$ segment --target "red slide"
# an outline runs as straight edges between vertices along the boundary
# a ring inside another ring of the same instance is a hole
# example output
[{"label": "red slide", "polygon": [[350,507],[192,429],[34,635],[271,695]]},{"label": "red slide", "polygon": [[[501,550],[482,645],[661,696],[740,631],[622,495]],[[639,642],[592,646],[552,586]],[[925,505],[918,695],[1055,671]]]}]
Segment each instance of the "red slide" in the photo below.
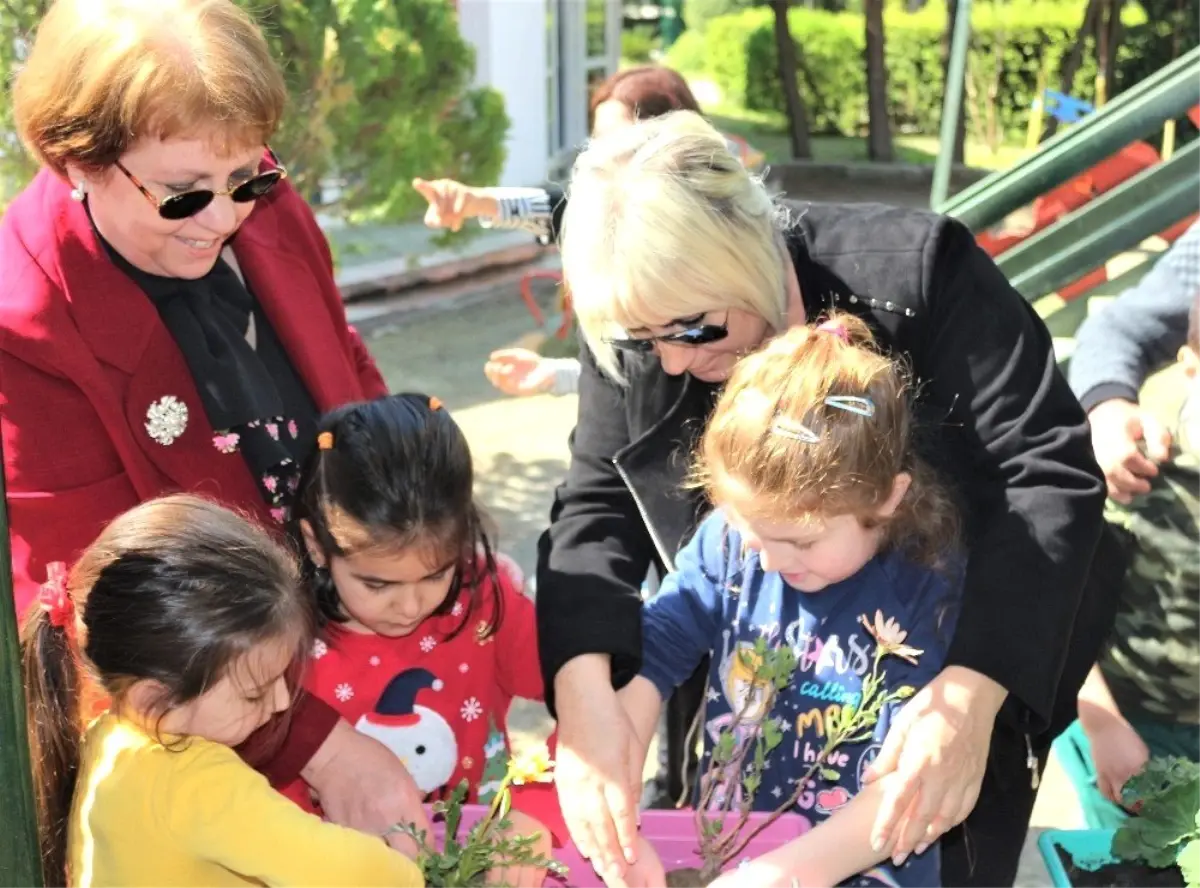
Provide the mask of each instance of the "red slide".
[{"label": "red slide", "polygon": [[[1138,140],[1074,178],[1042,195],[1029,206],[1016,212],[993,228],[978,235],[977,241],[991,257],[996,257],[1070,213],[1146,169],[1160,162],[1160,155],[1148,144]],[[1102,266],[1089,272],[1075,281],[1059,289],[1057,294],[1067,301],[1108,280],[1106,269]],[[1158,233],[1164,240],[1172,244],[1198,217],[1194,215]],[[1188,118],[1200,129],[1200,104],[1188,112]]]}]

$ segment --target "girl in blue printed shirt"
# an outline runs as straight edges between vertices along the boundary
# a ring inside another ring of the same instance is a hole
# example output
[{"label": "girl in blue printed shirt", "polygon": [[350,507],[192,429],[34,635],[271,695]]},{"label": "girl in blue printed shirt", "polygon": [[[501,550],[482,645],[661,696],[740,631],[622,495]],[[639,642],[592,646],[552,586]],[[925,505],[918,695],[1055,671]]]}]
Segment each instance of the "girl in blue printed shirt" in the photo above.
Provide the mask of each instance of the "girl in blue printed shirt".
[{"label": "girl in blue printed shirt", "polygon": [[[895,699],[883,707],[870,739],[839,746],[825,775],[803,780],[824,746],[831,720],[862,701],[863,685],[879,645],[894,652],[881,660],[884,692],[920,688],[942,669],[961,587],[954,553],[958,522],[949,498],[914,452],[907,376],[902,366],[877,352],[865,323],[845,314],[814,327],[797,327],[740,362],[727,384],[703,437],[695,478],[717,507],[678,556],[675,570],[644,610],[643,669],[620,695],[639,737],[648,748],[663,700],[712,653],[703,738],[709,748],[736,717],[742,736],[773,719],[783,738],[770,754],[752,808],[772,812],[786,801],[814,827],[800,837],[727,873],[713,884],[725,888],[776,885],[939,885],[939,859],[936,844],[905,859],[889,860],[890,848],[872,848],[870,832],[888,778],[868,783],[867,771],[902,703]],[[778,692],[755,677],[755,643],[791,647],[798,663],[791,683]],[[628,884],[657,879],[659,863],[642,855]]]}]

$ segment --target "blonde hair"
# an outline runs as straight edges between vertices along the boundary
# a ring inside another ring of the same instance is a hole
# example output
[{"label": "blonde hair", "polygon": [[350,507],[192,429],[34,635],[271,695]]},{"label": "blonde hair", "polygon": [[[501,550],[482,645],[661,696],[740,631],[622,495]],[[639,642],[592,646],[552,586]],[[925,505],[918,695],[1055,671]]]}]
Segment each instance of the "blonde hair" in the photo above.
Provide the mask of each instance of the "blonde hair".
[{"label": "blonde hair", "polygon": [[561,247],[564,276],[581,328],[598,364],[613,380],[625,381],[609,339],[627,330],[711,311],[742,309],[764,318],[774,329],[782,329],[786,305],[785,250],[779,227],[779,214],[761,181],[751,176],[731,152],[726,139],[701,117],[691,111],[678,111],[619,130],[591,143],[575,162],[563,224]]},{"label": "blonde hair", "polygon": [[[950,498],[914,450],[908,374],[902,364],[879,353],[865,323],[852,315],[836,314],[818,327],[798,326],[740,361],[733,371],[703,436],[692,479],[718,504],[729,499],[731,487],[737,491],[737,510],[745,516],[780,521],[802,521],[851,513],[867,527],[883,526],[885,548],[900,548],[921,563],[940,568],[958,540],[958,516]],[[894,514],[881,520],[877,512],[893,494],[896,476],[907,472],[913,479]]]},{"label": "blonde hair", "polygon": [[223,155],[266,142],[278,127],[286,99],[286,88],[262,34],[250,16],[229,0],[56,0],[40,23],[29,58],[13,84],[13,100],[17,130],[28,151],[62,177],[69,162],[96,174],[112,166],[134,143],[143,138],[194,136],[206,139]]}]

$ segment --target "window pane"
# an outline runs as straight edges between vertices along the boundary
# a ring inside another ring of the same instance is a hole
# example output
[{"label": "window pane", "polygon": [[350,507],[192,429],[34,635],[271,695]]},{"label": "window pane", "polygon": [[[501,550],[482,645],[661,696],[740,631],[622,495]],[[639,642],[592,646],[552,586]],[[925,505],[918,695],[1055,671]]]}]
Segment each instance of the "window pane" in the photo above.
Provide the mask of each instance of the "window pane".
[{"label": "window pane", "polygon": [[587,0],[586,13],[586,52],[588,57],[601,56],[605,55],[607,51],[606,30],[606,17],[608,0]]}]

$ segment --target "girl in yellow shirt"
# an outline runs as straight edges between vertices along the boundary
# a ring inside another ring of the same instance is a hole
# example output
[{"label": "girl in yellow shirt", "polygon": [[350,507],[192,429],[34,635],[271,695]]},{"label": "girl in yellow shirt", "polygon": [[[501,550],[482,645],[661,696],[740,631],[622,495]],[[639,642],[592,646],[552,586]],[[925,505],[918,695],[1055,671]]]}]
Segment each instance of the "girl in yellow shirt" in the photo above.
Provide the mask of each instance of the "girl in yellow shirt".
[{"label": "girl in yellow shirt", "polygon": [[[114,520],[68,573],[54,569],[23,634],[23,657],[38,795],[44,872],[46,885],[203,886],[280,885],[423,886],[420,868],[379,838],[320,821],[272,790],[264,777],[246,765],[232,749],[290,704],[290,667],[311,644],[313,619],[292,560],[261,528],[208,500],[180,495],[145,502]],[[113,703],[80,737],[83,667]]]}]

